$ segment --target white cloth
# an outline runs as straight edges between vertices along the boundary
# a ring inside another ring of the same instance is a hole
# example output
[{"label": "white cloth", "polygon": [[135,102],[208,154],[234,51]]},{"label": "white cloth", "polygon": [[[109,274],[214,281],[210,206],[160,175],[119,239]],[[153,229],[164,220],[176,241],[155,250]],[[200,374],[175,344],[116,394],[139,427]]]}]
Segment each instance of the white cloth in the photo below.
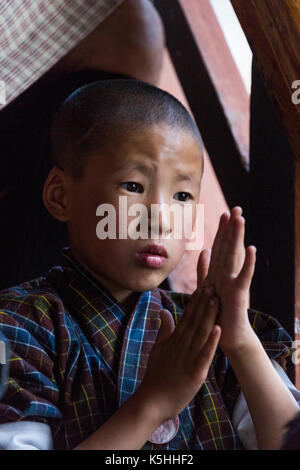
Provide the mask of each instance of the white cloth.
[{"label": "white cloth", "polygon": [[24,91],[80,42],[125,0],[1,0],[0,7],[0,35],[1,39],[0,46],[0,110],[11,101]]},{"label": "white cloth", "polygon": [[[245,449],[250,450],[257,450],[259,449],[256,436],[252,419],[243,393],[241,392],[238,398],[233,411],[232,419],[233,425],[236,430],[239,437]],[[300,392],[294,385],[290,380],[280,365],[275,360],[271,360],[271,361],[277,372],[290,391],[297,402],[300,410]]]},{"label": "white cloth", "polygon": [[52,436],[50,427],[47,424],[35,422],[24,421],[20,422],[16,422],[3,424],[0,425],[0,450],[52,450],[53,447],[52,442]]},{"label": "white cloth", "polygon": [[[53,446],[50,426],[45,424],[34,422],[28,422],[25,421],[0,425],[0,450],[52,450]],[[233,411],[232,421],[235,429],[245,449],[252,450],[257,450],[258,446],[253,423],[243,393],[240,393],[236,404]],[[292,394],[298,404],[300,410],[300,391],[294,386],[278,363],[274,360],[271,360],[277,372]]]}]

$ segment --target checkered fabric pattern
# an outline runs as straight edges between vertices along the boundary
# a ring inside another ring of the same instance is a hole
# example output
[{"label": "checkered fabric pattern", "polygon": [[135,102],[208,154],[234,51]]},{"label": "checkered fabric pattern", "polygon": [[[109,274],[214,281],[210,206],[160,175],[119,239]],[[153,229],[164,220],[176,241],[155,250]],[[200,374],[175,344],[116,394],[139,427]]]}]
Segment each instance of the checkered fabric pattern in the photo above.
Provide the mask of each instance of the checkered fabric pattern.
[{"label": "checkered fabric pattern", "polygon": [[[48,275],[0,292],[0,331],[9,340],[11,350],[9,379],[6,393],[0,403],[0,423],[12,422],[21,420],[45,422],[51,426],[55,449],[72,449],[95,431],[116,411],[139,386],[144,376],[150,352],[156,338],[160,321],[160,310],[167,307],[177,324],[189,300],[189,295],[166,291],[158,288],[141,293],[131,315],[126,314],[119,303],[73,258],[69,248],[64,248],[60,266],[52,268]],[[231,422],[231,414],[240,389],[227,359],[218,348],[205,382],[195,397],[179,416],[180,423],[179,432],[168,444],[157,445],[146,442],[144,449],[178,450],[193,449],[206,450],[239,449],[241,445]],[[290,354],[291,339],[278,323],[271,317],[252,310],[248,315],[270,358],[286,357]]]},{"label": "checkered fabric pattern", "polygon": [[[0,97],[0,110],[45,73],[82,40],[114,10],[124,0],[2,0],[0,6]],[[4,104],[4,94],[6,99]]]}]

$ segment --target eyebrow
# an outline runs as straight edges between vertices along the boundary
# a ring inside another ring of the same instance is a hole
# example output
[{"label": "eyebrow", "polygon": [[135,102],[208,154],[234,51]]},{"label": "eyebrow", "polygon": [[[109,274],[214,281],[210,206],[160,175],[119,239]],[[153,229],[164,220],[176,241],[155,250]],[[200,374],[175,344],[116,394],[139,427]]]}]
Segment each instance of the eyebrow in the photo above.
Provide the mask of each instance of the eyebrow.
[{"label": "eyebrow", "polygon": [[127,168],[137,170],[143,172],[141,173],[149,174],[151,171],[149,167],[140,163],[130,163]]},{"label": "eyebrow", "polygon": [[186,174],[181,174],[181,173],[177,175],[177,180],[180,181],[189,181],[197,179],[194,176]]},{"label": "eyebrow", "polygon": [[201,178],[199,181],[198,178],[191,174],[189,174],[179,173],[177,176],[177,181],[185,181],[194,182],[201,185]]},{"label": "eyebrow", "polygon": [[147,175],[151,172],[151,170],[148,166],[138,162],[130,161],[128,164],[121,167],[119,167],[116,169],[116,173],[118,173],[129,169],[132,170],[137,170]]},{"label": "eyebrow", "polygon": [[[129,169],[137,170],[140,171],[146,175],[150,174],[151,173],[151,169],[146,165],[143,164],[139,162],[135,162],[131,161],[129,164],[121,168],[118,168],[117,172],[120,172]],[[197,178],[193,175],[192,174],[178,173],[177,176],[177,181],[195,181],[196,183],[200,183]]]}]

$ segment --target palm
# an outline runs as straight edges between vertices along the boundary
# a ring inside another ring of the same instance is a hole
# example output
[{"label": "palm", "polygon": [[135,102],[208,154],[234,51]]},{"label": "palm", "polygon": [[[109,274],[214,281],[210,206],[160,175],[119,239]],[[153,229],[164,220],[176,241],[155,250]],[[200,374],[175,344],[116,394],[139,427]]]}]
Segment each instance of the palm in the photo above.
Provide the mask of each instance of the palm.
[{"label": "palm", "polygon": [[247,309],[249,301],[249,289],[254,270],[255,262],[255,250],[252,246],[245,250],[244,243],[244,220],[241,216],[241,208],[234,208],[230,216],[223,214],[213,246],[210,261],[207,254],[201,254],[199,258],[198,267],[198,287],[201,287],[208,283],[213,285],[220,300],[220,309],[217,322],[221,326],[222,332],[220,342],[220,346],[226,347],[231,343],[238,341],[237,335],[240,335],[241,329],[248,325]]}]

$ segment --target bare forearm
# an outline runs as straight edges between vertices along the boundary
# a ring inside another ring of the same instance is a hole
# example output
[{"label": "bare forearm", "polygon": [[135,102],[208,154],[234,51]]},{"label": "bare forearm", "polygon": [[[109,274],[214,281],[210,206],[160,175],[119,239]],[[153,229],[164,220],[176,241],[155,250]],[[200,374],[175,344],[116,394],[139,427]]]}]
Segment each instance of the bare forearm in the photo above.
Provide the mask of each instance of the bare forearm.
[{"label": "bare forearm", "polygon": [[151,436],[154,431],[161,423],[155,415],[150,409],[146,407],[142,396],[137,393],[129,398],[123,406],[102,426],[73,450],[139,450]]},{"label": "bare forearm", "polygon": [[295,415],[299,409],[298,405],[291,393],[285,385],[274,368],[255,333],[253,333],[249,342],[246,346],[237,352],[227,353],[230,362],[240,384],[246,400],[253,422],[260,450],[261,449],[280,449],[286,425]]}]

